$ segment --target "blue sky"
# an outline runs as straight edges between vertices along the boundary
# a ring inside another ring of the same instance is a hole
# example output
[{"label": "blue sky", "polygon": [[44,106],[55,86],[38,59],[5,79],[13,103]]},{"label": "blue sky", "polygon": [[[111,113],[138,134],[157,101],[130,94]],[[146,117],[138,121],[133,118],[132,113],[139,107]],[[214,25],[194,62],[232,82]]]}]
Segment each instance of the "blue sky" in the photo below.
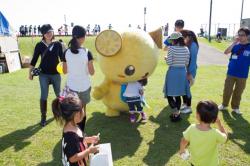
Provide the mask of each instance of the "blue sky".
[{"label": "blue sky", "polygon": [[[16,29],[21,25],[35,25],[49,23],[53,25],[55,29],[59,28],[64,22],[64,15],[66,15],[66,20],[69,25],[72,21],[75,24],[79,24],[85,26],[88,24],[94,25],[95,24],[100,24],[103,30],[107,27],[110,22],[114,28],[121,29],[127,27],[129,23],[135,28],[138,24],[143,26],[144,19],[143,8],[147,6],[146,22],[148,30],[153,30],[160,26],[164,25],[168,22],[170,25],[170,29],[172,32],[174,21],[177,19],[185,19],[185,28],[195,30],[197,33],[202,24],[204,28],[208,28],[207,23],[208,25],[210,0],[96,0],[92,1],[88,0],[39,0],[0,0],[0,9],[7,18],[12,26]],[[231,26],[231,31],[233,31],[233,25],[235,24],[237,30],[240,20],[241,0],[213,0],[213,8],[212,31],[215,31],[216,27],[227,27]],[[250,0],[245,0],[243,18],[250,18]]]}]

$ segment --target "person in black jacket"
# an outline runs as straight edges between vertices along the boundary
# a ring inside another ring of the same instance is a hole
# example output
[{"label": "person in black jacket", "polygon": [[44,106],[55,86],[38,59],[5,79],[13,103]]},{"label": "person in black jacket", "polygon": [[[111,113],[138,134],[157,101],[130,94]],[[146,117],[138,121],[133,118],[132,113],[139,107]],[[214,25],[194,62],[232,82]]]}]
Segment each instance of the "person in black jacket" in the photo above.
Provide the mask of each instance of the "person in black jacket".
[{"label": "person in black jacket", "polygon": [[62,60],[63,55],[62,46],[59,42],[53,42],[54,36],[53,29],[50,24],[46,24],[41,27],[42,39],[41,41],[36,44],[34,52],[33,57],[30,64],[29,77],[30,80],[33,80],[33,77],[31,73],[32,70],[35,66],[39,57],[41,57],[41,61],[40,65],[41,71],[42,69],[40,76],[39,74],[39,79],[41,91],[40,103],[41,119],[41,126],[45,126],[46,124],[47,105],[47,101],[49,89],[49,85],[52,84],[56,96],[59,96],[60,91],[61,77],[56,68],[58,63],[59,63],[59,58]]}]

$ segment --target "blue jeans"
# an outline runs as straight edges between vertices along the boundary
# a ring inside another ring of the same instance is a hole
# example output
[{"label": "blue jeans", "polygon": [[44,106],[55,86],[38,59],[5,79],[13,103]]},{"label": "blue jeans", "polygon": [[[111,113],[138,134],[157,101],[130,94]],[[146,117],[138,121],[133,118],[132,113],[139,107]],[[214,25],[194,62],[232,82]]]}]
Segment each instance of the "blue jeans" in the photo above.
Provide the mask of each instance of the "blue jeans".
[{"label": "blue jeans", "polygon": [[48,96],[49,89],[49,85],[52,84],[53,86],[54,92],[57,97],[59,96],[60,92],[61,78],[60,74],[45,74],[41,73],[39,76],[39,79],[41,91],[41,95],[40,99],[43,100],[47,100]]}]

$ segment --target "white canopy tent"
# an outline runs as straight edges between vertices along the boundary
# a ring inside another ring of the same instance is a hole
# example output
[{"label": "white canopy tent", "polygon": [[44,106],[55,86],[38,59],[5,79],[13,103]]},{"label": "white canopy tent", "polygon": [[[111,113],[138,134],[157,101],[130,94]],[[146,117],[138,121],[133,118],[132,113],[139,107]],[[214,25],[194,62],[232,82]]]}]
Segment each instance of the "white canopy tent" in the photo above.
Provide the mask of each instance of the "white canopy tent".
[{"label": "white canopy tent", "polygon": [[0,73],[9,72],[13,72],[17,70],[21,69],[21,64],[20,60],[18,44],[17,39],[11,27],[10,26],[8,21],[0,11]]}]

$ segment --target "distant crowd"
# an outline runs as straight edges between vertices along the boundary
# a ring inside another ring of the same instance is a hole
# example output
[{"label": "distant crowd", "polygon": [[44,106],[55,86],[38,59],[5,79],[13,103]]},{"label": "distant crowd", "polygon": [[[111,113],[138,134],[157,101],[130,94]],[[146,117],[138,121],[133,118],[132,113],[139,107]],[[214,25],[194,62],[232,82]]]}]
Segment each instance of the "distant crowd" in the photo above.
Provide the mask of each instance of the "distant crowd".
[{"label": "distant crowd", "polygon": [[[40,36],[42,35],[41,30],[41,26],[39,25],[22,25],[19,27],[19,31],[18,36],[23,36],[21,37],[28,36]],[[57,29],[58,30],[53,32],[55,33],[53,34],[61,36],[65,36],[72,35],[68,33],[71,32],[73,26],[73,22],[71,25],[71,26],[64,24]],[[92,26],[89,24],[85,27],[84,27],[86,30],[86,35],[89,36],[94,35],[98,35],[101,31],[101,26],[98,24],[96,24]],[[164,36],[168,36],[168,23],[163,27],[164,35]],[[113,28],[112,24],[107,24],[109,25],[105,28],[103,29],[113,29]],[[135,25],[136,29],[142,29],[140,25]],[[130,24],[129,23],[128,28],[132,28],[132,25]],[[145,26],[143,29],[145,30]]]},{"label": "distant crowd", "polygon": [[[19,32],[18,36],[40,36],[42,35],[41,30],[41,26],[39,25],[21,25],[19,28]],[[91,27],[89,23],[86,27],[87,35],[96,35],[100,33],[101,31],[101,26],[97,24],[96,23],[92,29],[91,28]],[[64,24],[58,28],[56,34],[60,36],[67,36],[72,34],[69,34],[69,31],[70,27],[66,24]],[[108,26],[108,29],[112,29],[112,25],[110,23]]]},{"label": "distant crowd", "polygon": [[[38,26],[34,25],[21,25],[19,28],[19,34],[17,35],[22,36],[34,36],[38,35],[38,36],[42,35],[41,31],[41,27],[39,24]],[[65,24],[61,26],[58,29],[58,35],[64,35],[66,36],[70,34],[68,34],[69,28],[69,26]]]}]

